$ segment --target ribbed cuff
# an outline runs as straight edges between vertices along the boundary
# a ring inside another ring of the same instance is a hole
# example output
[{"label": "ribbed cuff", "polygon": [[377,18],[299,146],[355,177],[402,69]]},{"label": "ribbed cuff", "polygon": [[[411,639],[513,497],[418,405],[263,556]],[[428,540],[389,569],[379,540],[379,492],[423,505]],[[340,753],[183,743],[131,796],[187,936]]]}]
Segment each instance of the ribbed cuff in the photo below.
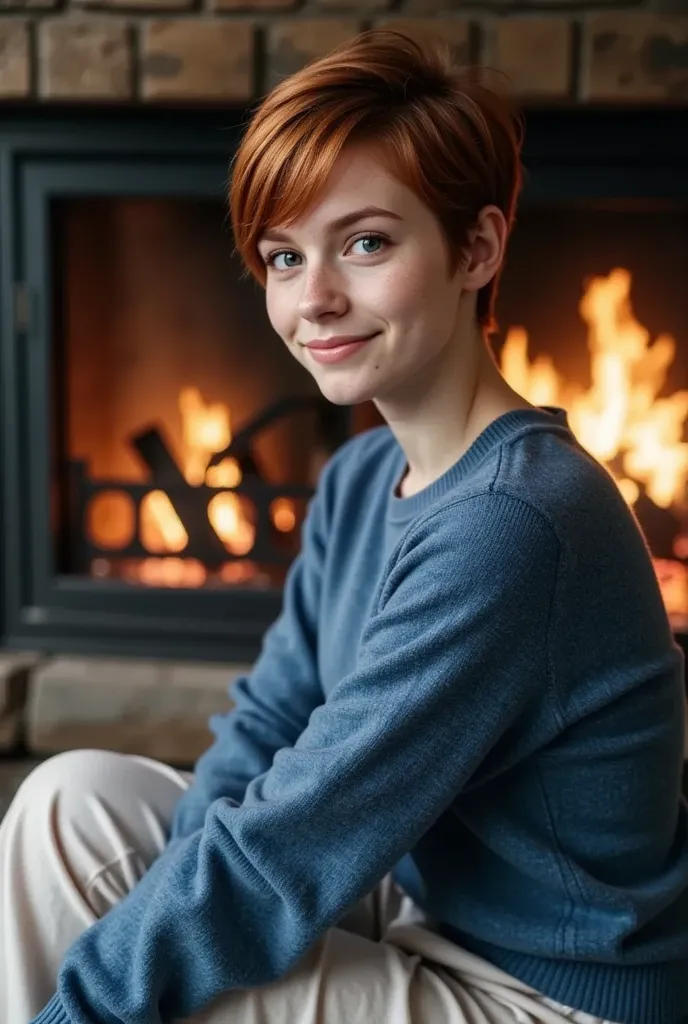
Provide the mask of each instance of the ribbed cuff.
[{"label": "ribbed cuff", "polygon": [[30,1024],[72,1024],[59,996],[56,994],[43,1009],[33,1020]]}]

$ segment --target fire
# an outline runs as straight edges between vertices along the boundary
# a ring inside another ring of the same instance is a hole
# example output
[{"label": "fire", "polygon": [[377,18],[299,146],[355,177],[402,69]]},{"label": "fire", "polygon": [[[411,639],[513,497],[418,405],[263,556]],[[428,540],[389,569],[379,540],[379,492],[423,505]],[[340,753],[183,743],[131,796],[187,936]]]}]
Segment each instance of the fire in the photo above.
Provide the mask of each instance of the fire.
[{"label": "fire", "polygon": [[[688,390],[679,390],[666,397],[659,397],[677,349],[674,337],[663,333],[651,343],[650,333],[634,316],[630,297],[631,273],[619,267],[606,276],[589,280],[578,309],[588,327],[591,385],[587,391],[573,387],[559,375],[550,356],[539,356],[531,363],[528,356],[528,335],[523,327],[512,327],[508,332],[501,357],[501,370],[511,387],[533,404],[566,407],[570,425],[579,442],[609,470],[629,506],[633,506],[643,490],[656,506],[674,512],[679,520],[685,520],[688,503],[688,443],[682,440],[688,416]],[[688,569],[679,562],[655,560],[669,613],[688,620]],[[675,540],[674,553],[677,559],[685,558],[688,539],[684,530]],[[618,472],[611,468],[613,459],[622,467]]]},{"label": "fire", "polygon": [[[232,438],[229,408],[221,403],[205,403],[197,387],[186,387],[180,393],[178,402],[183,424],[182,470],[187,481],[194,486],[205,484],[217,488],[235,488],[242,480],[241,469],[236,459],[227,458],[215,467],[208,467],[211,456],[227,447]],[[158,585],[197,586],[204,584],[207,574],[205,568],[195,560],[169,556],[181,554],[187,546],[188,536],[167,495],[159,490],[150,493],[141,505],[141,537],[144,547],[153,554],[168,557],[145,559],[140,570],[140,581]],[[227,489],[215,495],[208,505],[208,516],[213,528],[231,555],[247,555],[255,544],[256,527],[247,514],[240,496]],[[282,497],[273,503],[271,514],[275,529],[288,533],[296,527],[296,515],[291,501]]]}]

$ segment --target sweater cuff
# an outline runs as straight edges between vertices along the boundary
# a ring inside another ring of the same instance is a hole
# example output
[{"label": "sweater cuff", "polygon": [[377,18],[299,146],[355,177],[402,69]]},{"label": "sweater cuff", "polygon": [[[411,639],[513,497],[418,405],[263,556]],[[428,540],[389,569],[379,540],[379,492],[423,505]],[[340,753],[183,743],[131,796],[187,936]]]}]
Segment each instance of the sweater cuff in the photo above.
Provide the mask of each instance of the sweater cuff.
[{"label": "sweater cuff", "polygon": [[59,996],[56,993],[39,1014],[33,1020],[30,1024],[72,1024]]}]

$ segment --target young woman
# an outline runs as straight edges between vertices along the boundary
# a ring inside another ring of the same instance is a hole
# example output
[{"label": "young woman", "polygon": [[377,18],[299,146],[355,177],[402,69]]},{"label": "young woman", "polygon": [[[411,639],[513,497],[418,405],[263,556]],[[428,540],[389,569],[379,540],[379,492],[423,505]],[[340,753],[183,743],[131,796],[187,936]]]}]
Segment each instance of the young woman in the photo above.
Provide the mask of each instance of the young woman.
[{"label": "young woman", "polygon": [[683,718],[682,660],[672,638],[644,538],[609,475],[576,444],[562,409],[532,407],[506,386],[484,344],[520,181],[518,131],[504,100],[402,36],[374,32],[358,38],[278,86],[255,113],[235,161],[230,201],[237,246],[251,272],[265,286],[270,322],[334,403],[373,401],[388,424],[344,444],[324,470],[304,528],[302,553],[289,574],[282,611],[251,674],[236,683],[232,713],[211,722],[217,739],[188,779],[147,759],[91,751],[64,754],[42,765],[24,784],[0,832],[0,1016],[7,1024],[154,1024],[191,1019],[195,1024],[449,1024],[678,1023],[688,1012],[688,818],[680,797]]}]

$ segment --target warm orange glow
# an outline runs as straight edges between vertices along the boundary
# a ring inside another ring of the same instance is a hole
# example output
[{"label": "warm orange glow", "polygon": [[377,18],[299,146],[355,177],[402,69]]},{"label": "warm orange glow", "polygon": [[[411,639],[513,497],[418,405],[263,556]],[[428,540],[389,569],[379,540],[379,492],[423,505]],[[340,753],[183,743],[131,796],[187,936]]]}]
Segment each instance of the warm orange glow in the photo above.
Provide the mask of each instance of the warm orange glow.
[{"label": "warm orange glow", "polygon": [[242,474],[238,462],[232,458],[225,458],[217,466],[209,467],[205,472],[205,481],[208,486],[215,487],[234,487],[238,486],[242,479]]},{"label": "warm orange glow", "polygon": [[150,586],[167,587],[189,587],[193,588],[202,586],[206,582],[207,570],[197,559],[184,559],[176,557],[146,558],[136,566],[135,575],[136,581]]},{"label": "warm orange glow", "polygon": [[188,542],[188,536],[167,495],[163,491],[157,490],[149,493],[141,503],[141,522],[140,535],[143,546],[149,551],[156,554],[169,553],[177,553],[183,551]]},{"label": "warm orange glow", "polygon": [[136,536],[136,512],[135,505],[129,495],[121,491],[103,491],[92,498],[88,504],[86,526],[89,537],[96,540],[100,547],[115,550],[126,546]]},{"label": "warm orange glow", "polygon": [[[179,395],[178,404],[182,419],[183,451],[177,454],[184,477],[193,486],[205,485],[215,488],[228,488],[212,497],[208,506],[208,519],[230,555],[247,556],[255,546],[256,530],[249,501],[230,490],[242,484],[242,470],[236,458],[225,458],[216,466],[208,467],[212,455],[228,446],[232,438],[229,408],[222,403],[206,403],[197,387],[185,387]],[[141,503],[139,536],[144,547],[153,557],[128,565],[126,573],[144,584],[159,586],[201,586],[206,582],[207,570],[199,561],[182,557],[189,539],[168,495],[161,489],[149,493]],[[297,518],[294,503],[285,497],[272,502],[270,513],[273,524],[279,532],[288,533],[296,528]],[[106,547],[113,533],[113,507],[111,503],[92,516],[91,532],[96,543]],[[220,567],[219,577],[225,582],[242,583],[256,579],[260,574],[254,562],[246,561],[240,569],[232,562]],[[110,570],[108,566],[102,570],[107,574]]]},{"label": "warm orange glow", "polygon": [[244,516],[239,496],[227,491],[215,495],[211,500],[208,507],[208,513],[210,521],[217,534],[222,539],[229,551],[236,555],[245,555],[253,548],[255,541],[255,527]]},{"label": "warm orange glow", "polygon": [[271,503],[270,511],[273,524],[279,532],[288,533],[294,530],[296,526],[296,514],[293,503],[288,498],[279,498]]},{"label": "warm orange glow", "polygon": [[256,564],[246,559],[239,561],[227,562],[220,568],[219,577],[223,583],[234,585],[239,585],[249,583],[265,586],[270,586],[270,579],[268,575],[260,570]]},{"label": "warm orange glow", "polygon": [[[184,449],[182,453],[182,470],[187,481],[195,487],[204,483],[216,487],[235,487],[242,481],[241,471],[236,459],[225,459],[216,467],[208,468],[208,462],[214,453],[225,448],[232,439],[229,408],[221,403],[206,404],[197,388],[185,387],[179,395],[179,408],[182,418]],[[152,554],[182,553],[188,542],[188,537],[167,495],[160,491],[154,491],[142,504],[141,536],[144,545]],[[252,549],[255,541],[255,528],[245,515],[240,498],[231,492],[225,492],[214,497],[209,503],[208,514],[212,526],[231,554],[244,555]]]},{"label": "warm orange glow", "polygon": [[201,485],[205,480],[207,465],[211,455],[225,448],[232,439],[228,408],[221,403],[210,404],[206,405],[198,389],[193,387],[186,387],[179,393],[178,404],[182,419],[184,446],[184,475],[188,482],[194,485]]},{"label": "warm orange glow", "polygon": [[[642,489],[658,507],[674,511],[681,520],[688,510],[688,443],[682,440],[688,416],[688,390],[679,390],[666,397],[658,397],[666,383],[667,373],[676,353],[676,341],[669,335],[660,335],[652,343],[649,332],[634,317],[630,298],[631,276],[626,269],[616,269],[606,277],[594,277],[587,285],[578,309],[587,326],[592,386],[585,392],[565,382],[547,355],[529,362],[527,332],[521,327],[509,328],[501,358],[501,370],[510,385],[531,403],[566,407],[570,425],[579,442],[610,471],[629,506],[635,503]],[[679,564],[671,573],[666,562],[656,564],[667,606],[688,617],[688,588]],[[610,463],[620,457],[622,473],[613,473]]]}]

